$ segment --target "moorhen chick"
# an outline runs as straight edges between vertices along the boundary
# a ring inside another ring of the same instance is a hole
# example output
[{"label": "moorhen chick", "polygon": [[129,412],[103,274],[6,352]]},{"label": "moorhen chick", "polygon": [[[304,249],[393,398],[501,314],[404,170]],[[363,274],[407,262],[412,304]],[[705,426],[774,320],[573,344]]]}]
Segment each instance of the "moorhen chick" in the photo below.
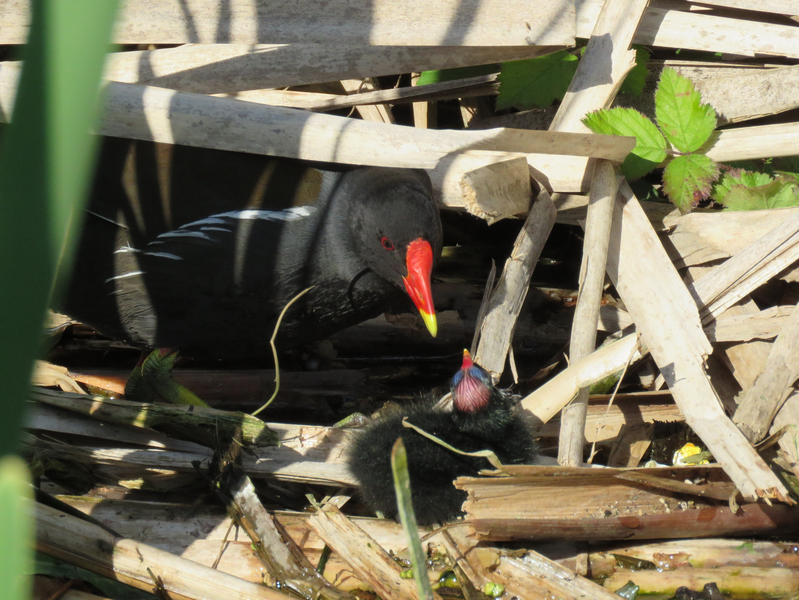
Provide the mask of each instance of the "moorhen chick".
[{"label": "moorhen chick", "polygon": [[427,525],[448,521],[462,514],[461,507],[467,496],[466,492],[456,489],[451,482],[459,476],[478,476],[479,470],[492,468],[487,459],[457,454],[402,425],[405,416],[409,422],[461,451],[492,450],[503,464],[527,464],[536,456],[536,446],[530,429],[514,411],[515,402],[511,396],[495,387],[490,375],[473,361],[465,349],[462,366],[450,382],[453,404],[452,412],[446,412],[429,405],[392,413],[357,433],[348,456],[348,467],[359,483],[361,497],[372,509],[392,518],[397,517],[397,504],[390,462],[391,450],[397,438],[402,437],[406,450],[414,511],[418,524]]},{"label": "moorhen chick", "polygon": [[[86,223],[76,256],[74,274],[60,311],[110,336],[146,349],[173,348],[189,356],[228,359],[271,357],[270,337],[281,309],[304,288],[313,288],[286,312],[277,341],[281,350],[317,340],[382,313],[405,290],[418,309],[432,336],[438,330],[431,292],[431,272],[442,250],[442,228],[428,177],[423,171],[387,168],[360,168],[343,172],[319,169],[298,161],[185,147],[161,147],[151,143],[105,138]],[[168,182],[156,162],[169,160]],[[240,207],[231,209],[234,194]]]}]

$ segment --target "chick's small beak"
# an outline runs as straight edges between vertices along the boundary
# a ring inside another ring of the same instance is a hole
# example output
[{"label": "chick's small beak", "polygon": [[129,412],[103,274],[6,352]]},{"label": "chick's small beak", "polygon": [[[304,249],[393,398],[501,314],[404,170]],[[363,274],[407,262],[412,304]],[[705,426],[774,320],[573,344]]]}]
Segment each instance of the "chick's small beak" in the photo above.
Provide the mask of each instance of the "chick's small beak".
[{"label": "chick's small beak", "polygon": [[463,354],[463,358],[462,369],[467,369],[471,368],[474,363],[470,354],[468,350],[464,348]]},{"label": "chick's small beak", "polygon": [[431,277],[433,261],[433,254],[431,246],[428,241],[418,238],[409,244],[406,256],[407,276],[403,280],[407,292],[417,308],[431,335],[436,338],[437,332],[437,323],[431,289]]}]

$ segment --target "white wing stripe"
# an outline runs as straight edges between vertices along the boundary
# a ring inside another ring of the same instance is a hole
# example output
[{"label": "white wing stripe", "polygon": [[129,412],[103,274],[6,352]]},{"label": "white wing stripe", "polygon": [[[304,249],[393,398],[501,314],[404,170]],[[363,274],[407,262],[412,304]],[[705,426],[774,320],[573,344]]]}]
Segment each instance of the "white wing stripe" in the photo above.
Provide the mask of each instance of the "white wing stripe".
[{"label": "white wing stripe", "polygon": [[180,261],[184,260],[183,257],[170,253],[162,252],[145,252],[145,256],[159,257],[171,259]]},{"label": "white wing stripe", "polygon": [[116,280],[128,278],[144,274],[144,271],[136,271],[120,275],[106,279],[105,282],[106,283]]}]

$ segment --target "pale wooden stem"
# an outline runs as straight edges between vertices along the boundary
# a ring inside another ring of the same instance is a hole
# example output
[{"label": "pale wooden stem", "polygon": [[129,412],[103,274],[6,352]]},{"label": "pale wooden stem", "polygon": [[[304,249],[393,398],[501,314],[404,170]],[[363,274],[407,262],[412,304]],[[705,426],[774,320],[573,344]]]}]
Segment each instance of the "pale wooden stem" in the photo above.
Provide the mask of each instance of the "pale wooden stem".
[{"label": "pale wooden stem", "polygon": [[520,577],[525,577],[535,580],[549,590],[551,594],[549,597],[558,597],[575,599],[584,598],[591,598],[595,600],[612,600],[617,599],[618,595],[587,579],[578,575],[570,569],[559,564],[532,550],[528,550],[523,558],[502,557],[501,562],[502,571],[516,572]]},{"label": "pale wooden stem", "polygon": [[30,504],[31,516],[36,519],[36,546],[37,550],[93,572],[119,581],[148,592],[156,586],[149,572],[160,579],[169,598],[181,600],[286,600],[293,597],[259,585],[252,583],[132,540],[116,537],[98,526],[40,504]]},{"label": "pale wooden stem", "polygon": [[489,225],[501,219],[514,214],[522,214],[528,212],[533,189],[532,189],[528,163],[523,156],[481,166],[476,169],[464,172],[460,180],[460,187],[464,204],[468,212],[487,221]]},{"label": "pale wooden stem", "polygon": [[772,421],[777,412],[792,390],[792,385],[799,376],[799,304],[793,311],[789,320],[772,346],[764,369],[742,399],[734,416],[734,421],[752,443],[758,442],[767,434]]},{"label": "pale wooden stem", "polygon": [[[755,52],[799,58],[799,34],[793,26],[759,22],[750,19],[732,18],[672,9],[673,4],[665,7],[649,6],[635,34],[634,43],[642,45],[711,51],[752,56]],[[602,6],[602,0],[588,0],[578,4],[577,37],[588,38]]]},{"label": "pale wooden stem", "polygon": [[308,525],[332,548],[346,561],[351,565],[358,578],[367,583],[380,597],[401,600],[413,600],[417,599],[416,588],[412,579],[402,579],[401,574],[401,567],[378,543],[333,506],[326,505],[308,519]]},{"label": "pale wooden stem", "polygon": [[[374,105],[370,104],[358,105],[355,107],[362,119],[369,121],[387,123],[394,123],[394,119],[390,107],[379,104]],[[357,95],[363,92],[371,92],[380,91],[372,78],[365,78],[363,79],[343,79],[341,83],[348,95]]]},{"label": "pale wooden stem", "polygon": [[475,360],[497,379],[501,376],[518,315],[526,296],[532,272],[556,218],[556,211],[547,191],[542,191],[533,205],[524,226],[519,234],[494,292],[481,329],[481,336]]},{"label": "pale wooden stem", "polygon": [[799,213],[785,213],[788,217],[775,228],[755,242],[688,287],[697,304],[702,308],[703,321],[708,322],[799,259]]},{"label": "pale wooden stem", "polygon": [[[282,0],[227,0],[221,6],[218,0],[182,0],[178,2],[153,2],[149,0],[128,0],[121,4],[112,39],[114,43],[157,43],[168,44],[232,42],[250,44],[267,42],[288,43],[311,41],[326,43],[332,48],[339,44],[356,43],[380,46],[402,45],[417,46],[511,46],[565,44],[572,45],[575,31],[575,3],[559,0],[537,0],[534,6],[525,0],[483,0],[478,8],[465,10],[459,0],[409,1],[387,0],[329,0],[322,2],[286,2]],[[24,43],[29,17],[29,2],[4,3],[4,26],[0,32],[0,43]]]},{"label": "pale wooden stem", "polygon": [[701,4],[755,11],[760,11],[791,16],[799,15],[799,1],[795,0],[687,0],[690,2],[696,2]]},{"label": "pale wooden stem", "polygon": [[232,505],[242,524],[255,545],[259,557],[268,569],[273,578],[286,584],[290,581],[305,592],[312,590],[313,597],[322,600],[354,600],[353,596],[340,591],[333,586],[316,570],[303,553],[301,549],[272,514],[268,513],[260,501],[250,478],[243,473],[239,473],[230,484],[230,492],[232,496]]},{"label": "pale wooden stem", "polygon": [[[598,161],[595,168],[588,210],[580,278],[580,289],[573,322],[570,344],[570,362],[575,363],[595,351],[598,319],[604,281],[614,201],[617,191],[617,181],[614,167],[609,161]],[[575,399],[563,410],[559,440],[559,463],[565,466],[581,466],[583,461],[584,436],[589,388],[582,387]]]},{"label": "pale wooden stem", "polygon": [[582,360],[571,365],[521,401],[521,406],[535,419],[545,424],[568,404],[581,388],[621,370],[630,360],[639,360],[642,356],[637,335],[629,335],[597,350]]},{"label": "pale wooden stem", "polygon": [[[603,5],[595,24],[583,58],[549,129],[553,131],[589,131],[581,120],[591,111],[609,107],[625,77],[635,64],[635,54],[630,48],[634,34],[648,4],[648,0],[607,0]],[[613,167],[609,162],[599,161],[596,166],[591,187],[580,280],[580,291],[574,318],[570,347],[570,358],[572,362],[582,359],[595,349],[599,308],[604,280],[614,200],[617,186]],[[589,389],[585,386],[563,412],[559,442],[559,463],[568,466],[580,466],[583,461],[584,433]]]},{"label": "pale wooden stem", "polygon": [[213,94],[220,97],[230,96],[240,100],[278,106],[282,106],[306,109],[311,111],[322,112],[367,105],[396,104],[413,102],[414,110],[418,105],[433,106],[436,101],[494,95],[498,92],[497,74],[490,74],[476,77],[425,85],[355,93],[348,96],[333,94],[286,90],[249,90],[231,93]]},{"label": "pale wooden stem", "polygon": [[745,127],[713,132],[706,155],[717,162],[724,162],[783,156],[791,156],[799,154],[799,123],[783,123],[776,125],[766,125]]},{"label": "pale wooden stem", "polygon": [[635,66],[635,52],[630,49],[635,32],[647,6],[649,0],[606,0],[596,21],[584,55],[549,129],[553,131],[589,131],[580,121],[591,111],[609,107],[613,100],[626,75]]},{"label": "pale wooden stem", "polygon": [[504,62],[533,58],[560,49],[556,47],[491,47],[487,48],[449,47],[412,47],[349,45],[336,42],[336,52],[330,52],[330,45],[309,43],[282,45],[212,44],[188,45],[166,49],[112,53],[107,56],[104,75],[106,80],[144,84],[195,93],[228,93],[303,85],[408,72]]},{"label": "pale wooden stem", "polygon": [[[336,163],[416,168],[435,168],[444,157],[468,150],[519,153],[543,153],[570,156],[586,156],[621,161],[635,145],[634,138],[604,135],[517,130],[503,128],[475,131],[428,130],[361,121],[332,115],[312,114],[295,110],[146,86],[109,82],[105,89],[104,119],[97,133],[129,138]],[[20,70],[4,67],[0,71],[0,121],[9,122]]]}]

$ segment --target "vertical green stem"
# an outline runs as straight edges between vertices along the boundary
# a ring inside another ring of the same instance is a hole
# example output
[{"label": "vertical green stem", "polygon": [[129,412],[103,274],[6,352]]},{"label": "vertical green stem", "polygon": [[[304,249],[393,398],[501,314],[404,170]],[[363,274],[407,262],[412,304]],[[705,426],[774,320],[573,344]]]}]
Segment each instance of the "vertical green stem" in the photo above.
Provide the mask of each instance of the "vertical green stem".
[{"label": "vertical green stem", "polygon": [[400,519],[408,541],[411,561],[419,598],[425,600],[433,600],[433,594],[427,572],[426,557],[418,536],[418,527],[412,504],[411,491],[411,485],[408,467],[407,455],[402,438],[398,438],[393,447],[391,455],[391,462]]},{"label": "vertical green stem", "polygon": [[69,273],[70,260],[91,169],[95,139],[88,134],[97,117],[98,87],[117,4],[116,0],[33,0],[31,26],[11,124],[3,129],[0,150],[0,317],[4,323],[0,333],[0,490],[0,577],[4,587],[3,598],[18,600],[30,597],[29,585],[21,573],[30,572],[33,525],[23,499],[29,494],[27,466],[11,454],[17,449],[33,361],[39,351],[43,317],[49,299],[57,287],[55,274],[59,261]]}]

